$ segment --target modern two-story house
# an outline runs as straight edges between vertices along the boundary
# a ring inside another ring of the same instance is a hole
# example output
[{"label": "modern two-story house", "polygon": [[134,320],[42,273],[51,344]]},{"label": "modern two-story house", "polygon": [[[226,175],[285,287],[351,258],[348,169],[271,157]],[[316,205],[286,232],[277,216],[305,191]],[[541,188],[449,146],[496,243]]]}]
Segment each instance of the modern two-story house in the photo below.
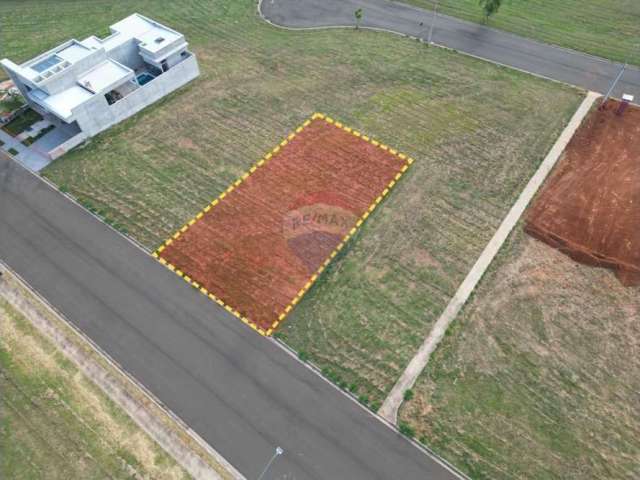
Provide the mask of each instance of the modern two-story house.
[{"label": "modern two-story house", "polygon": [[83,141],[132,115],[197,77],[199,73],[197,61],[193,53],[188,50],[188,44],[183,34],[139,14],[133,14],[110,27],[111,34],[103,39],[93,36],[80,41],[72,39],[20,65],[5,58],[0,62],[32,108],[64,132],[62,142],[46,154],[53,160]]}]

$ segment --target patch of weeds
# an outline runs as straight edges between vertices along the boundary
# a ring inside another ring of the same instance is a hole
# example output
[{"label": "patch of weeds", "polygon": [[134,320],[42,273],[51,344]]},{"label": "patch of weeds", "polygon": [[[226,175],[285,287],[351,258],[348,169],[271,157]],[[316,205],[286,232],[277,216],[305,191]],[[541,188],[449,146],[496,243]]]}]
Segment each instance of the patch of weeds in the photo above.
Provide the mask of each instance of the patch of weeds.
[{"label": "patch of weeds", "polygon": [[412,426],[405,422],[400,421],[399,426],[399,431],[404,435],[412,439],[415,435],[415,430]]},{"label": "patch of weeds", "polygon": [[414,393],[412,389],[408,389],[404,392],[403,399],[404,397],[404,401],[409,401],[414,397]]}]

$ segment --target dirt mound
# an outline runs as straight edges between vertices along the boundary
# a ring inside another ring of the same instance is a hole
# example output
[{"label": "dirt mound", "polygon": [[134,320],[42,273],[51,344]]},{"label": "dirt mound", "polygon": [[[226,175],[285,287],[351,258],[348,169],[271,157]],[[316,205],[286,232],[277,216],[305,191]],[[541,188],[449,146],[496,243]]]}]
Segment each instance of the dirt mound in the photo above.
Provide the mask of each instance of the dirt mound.
[{"label": "dirt mound", "polygon": [[579,129],[567,147],[564,157],[536,200],[526,218],[525,231],[537,238],[562,251],[575,260],[590,265],[613,269],[622,284],[629,286],[640,285],[640,108],[631,106],[623,115],[615,115],[620,103],[609,100],[604,109],[593,111]]}]

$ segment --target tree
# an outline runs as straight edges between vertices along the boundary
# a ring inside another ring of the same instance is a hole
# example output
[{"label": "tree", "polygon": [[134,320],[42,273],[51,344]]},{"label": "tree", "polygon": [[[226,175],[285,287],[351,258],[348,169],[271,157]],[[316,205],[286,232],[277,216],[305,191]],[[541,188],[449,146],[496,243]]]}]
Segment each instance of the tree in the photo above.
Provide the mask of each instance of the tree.
[{"label": "tree", "polygon": [[489,17],[494,14],[497,13],[502,3],[502,0],[479,0],[479,3],[483,10],[485,21],[488,21]]},{"label": "tree", "polygon": [[361,8],[357,8],[359,9],[355,10],[354,15],[356,20],[356,24],[355,28],[358,29],[363,16],[363,9]]}]

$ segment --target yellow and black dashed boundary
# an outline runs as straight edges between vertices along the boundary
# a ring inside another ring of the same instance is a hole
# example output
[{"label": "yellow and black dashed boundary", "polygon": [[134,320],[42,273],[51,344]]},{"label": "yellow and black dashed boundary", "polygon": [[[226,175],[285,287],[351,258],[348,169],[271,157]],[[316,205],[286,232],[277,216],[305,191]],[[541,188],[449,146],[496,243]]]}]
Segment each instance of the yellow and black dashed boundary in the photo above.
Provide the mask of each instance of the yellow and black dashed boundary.
[{"label": "yellow and black dashed boundary", "polygon": [[[330,262],[339,252],[398,181],[413,162],[413,159],[357,131],[352,129],[333,119],[321,113],[315,113],[291,133],[278,145],[255,164],[215,199],[164,242],[152,255],[160,262],[187,282],[241,320],[263,336],[270,336],[314,283]],[[326,259],[295,297],[267,330],[265,330],[247,318],[243,316],[235,309],[214,295],[183,272],[160,256],[163,250],[177,239],[236,188],[254,172],[270,160],[298,134],[304,130],[315,119],[320,119],[390,153],[405,162],[400,170],[381,193],[358,220],[355,225]]]}]

